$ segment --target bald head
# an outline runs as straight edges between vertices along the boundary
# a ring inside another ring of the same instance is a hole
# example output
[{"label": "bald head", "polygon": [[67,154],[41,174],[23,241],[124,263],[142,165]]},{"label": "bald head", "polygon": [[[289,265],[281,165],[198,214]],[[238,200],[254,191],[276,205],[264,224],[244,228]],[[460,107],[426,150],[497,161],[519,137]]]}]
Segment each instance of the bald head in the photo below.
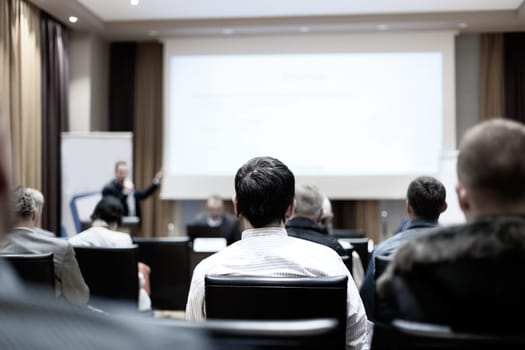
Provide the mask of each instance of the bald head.
[{"label": "bald head", "polygon": [[521,124],[507,120],[499,119],[482,123],[469,130],[466,134],[460,146],[457,167],[457,171],[459,183],[457,189],[461,207],[468,218],[488,214],[506,214],[525,213],[525,127]]}]

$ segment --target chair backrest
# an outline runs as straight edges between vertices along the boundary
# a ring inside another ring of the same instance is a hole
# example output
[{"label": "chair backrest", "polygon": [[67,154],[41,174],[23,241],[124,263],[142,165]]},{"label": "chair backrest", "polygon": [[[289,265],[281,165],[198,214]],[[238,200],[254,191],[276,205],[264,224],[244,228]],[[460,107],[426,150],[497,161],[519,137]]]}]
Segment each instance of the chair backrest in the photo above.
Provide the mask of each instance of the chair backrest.
[{"label": "chair backrest", "polygon": [[[439,325],[401,320],[395,320],[390,324],[381,323],[376,322],[374,326],[372,345],[372,349],[377,350],[395,350],[399,349],[416,350],[436,349],[447,350],[482,350],[505,349],[521,349],[525,348],[525,337],[523,333],[509,334],[498,334],[468,333],[454,332],[450,327]],[[487,322],[497,322],[493,320],[487,320]]]},{"label": "chair backrest", "polygon": [[[109,299],[116,301],[132,302],[136,306],[138,302],[139,285],[138,282],[138,245],[125,248],[80,247],[75,247],[76,258],[85,281],[90,289],[90,296],[95,297]],[[89,304],[97,305],[97,301],[92,299]]]},{"label": "chair backrest", "polygon": [[35,285],[51,291],[54,296],[55,280],[54,272],[53,253],[46,253],[44,254],[2,254],[0,257],[9,262],[21,279],[22,281],[31,286]]},{"label": "chair backrest", "polygon": [[392,256],[375,256],[375,265],[374,278],[377,280],[384,272],[392,260]]},{"label": "chair backrest", "polygon": [[331,235],[335,237],[336,238],[364,238],[364,233],[362,230],[348,229],[335,229],[335,228],[331,230]]},{"label": "chair backrest", "polygon": [[359,255],[361,259],[362,264],[365,271],[367,270],[368,262],[370,255],[370,251],[369,247],[370,243],[370,239],[366,238],[340,238],[339,241],[351,243],[354,249]]},{"label": "chair backrest", "polygon": [[209,337],[214,345],[214,349],[223,350],[265,349],[272,350],[296,349],[307,350],[335,349],[333,334],[338,325],[337,319],[315,319],[283,321],[209,320],[205,322],[191,322],[179,320],[157,320],[152,321],[158,327],[170,327],[176,329],[200,330]]},{"label": "chair backrest", "polygon": [[171,237],[169,238],[134,238],[134,242],[138,244],[139,250],[138,259],[142,262],[146,264],[151,268],[150,281],[152,307],[156,309],[173,310],[177,310],[184,309],[186,304],[190,281],[189,274],[189,243],[190,241],[188,237]]},{"label": "chair backrest", "polygon": [[338,347],[343,348],[345,343],[346,319],[347,315],[347,276],[323,277],[277,278],[244,277],[234,276],[215,276],[207,275],[205,279],[206,317],[213,319],[275,320],[305,319],[312,318],[334,318],[338,320],[339,324],[333,335],[334,340]]}]

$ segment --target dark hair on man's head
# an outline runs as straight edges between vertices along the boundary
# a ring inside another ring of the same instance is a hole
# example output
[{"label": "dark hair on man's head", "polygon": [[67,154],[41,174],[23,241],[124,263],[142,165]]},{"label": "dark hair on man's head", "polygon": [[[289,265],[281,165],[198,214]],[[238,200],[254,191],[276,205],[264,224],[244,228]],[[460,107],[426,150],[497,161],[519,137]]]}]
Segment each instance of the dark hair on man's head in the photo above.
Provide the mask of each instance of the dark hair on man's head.
[{"label": "dark hair on man's head", "polygon": [[293,174],[286,165],[277,159],[269,157],[258,157],[252,159],[242,166],[237,172],[235,178],[235,189],[237,201],[236,209],[238,214],[246,218],[254,228],[259,228],[278,221],[285,221],[286,212],[289,206],[293,203],[295,191],[295,179]]},{"label": "dark hair on man's head", "polygon": [[109,224],[115,222],[119,225],[123,224],[122,223],[122,219],[124,211],[121,203],[119,199],[115,197],[111,196],[105,196],[98,202],[91,217],[92,221],[99,219],[104,221]]},{"label": "dark hair on man's head", "polygon": [[513,202],[525,199],[525,126],[519,123],[502,119],[495,119],[477,125],[466,133],[460,146],[457,164],[458,180],[479,200],[494,200],[506,202]]},{"label": "dark hair on man's head", "polygon": [[440,215],[446,208],[446,190],[443,184],[438,180],[432,177],[426,176],[422,176],[413,180],[409,185],[407,192],[407,199],[408,203],[412,209],[415,216],[419,219],[433,221],[437,221]]}]

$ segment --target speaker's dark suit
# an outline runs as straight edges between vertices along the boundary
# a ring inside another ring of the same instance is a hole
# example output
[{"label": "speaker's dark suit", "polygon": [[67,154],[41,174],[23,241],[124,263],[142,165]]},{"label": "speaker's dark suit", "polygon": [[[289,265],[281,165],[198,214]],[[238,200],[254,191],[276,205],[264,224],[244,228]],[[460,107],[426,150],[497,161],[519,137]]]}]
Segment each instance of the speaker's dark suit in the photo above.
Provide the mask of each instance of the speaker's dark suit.
[{"label": "speaker's dark suit", "polygon": [[[121,202],[124,209],[124,216],[129,216],[128,199],[128,194],[125,195],[123,185],[119,183],[115,180],[113,180],[105,185],[102,191],[102,196],[112,196],[118,198]],[[146,198],[154,193],[158,189],[160,185],[152,182],[147,188],[142,191],[134,191],[133,193],[135,201],[135,210],[136,216],[140,218],[140,201]]]}]

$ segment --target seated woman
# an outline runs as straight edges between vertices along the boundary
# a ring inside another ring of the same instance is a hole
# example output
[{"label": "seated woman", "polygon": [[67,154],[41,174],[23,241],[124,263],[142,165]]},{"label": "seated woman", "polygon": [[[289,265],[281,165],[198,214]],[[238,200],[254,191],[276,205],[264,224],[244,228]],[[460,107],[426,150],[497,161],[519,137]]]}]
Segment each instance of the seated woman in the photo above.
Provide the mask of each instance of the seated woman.
[{"label": "seated woman", "polygon": [[[92,221],[92,226],[86,230],[69,239],[70,244],[79,247],[85,246],[116,248],[130,247],[134,244],[129,234],[117,231],[118,227],[122,222],[123,210],[122,205],[117,198],[110,196],[104,196],[97,204],[91,217]],[[150,267],[140,262],[138,263],[139,279],[139,311],[146,311],[151,309],[151,301],[149,297],[150,290],[149,287],[149,281]]]}]

